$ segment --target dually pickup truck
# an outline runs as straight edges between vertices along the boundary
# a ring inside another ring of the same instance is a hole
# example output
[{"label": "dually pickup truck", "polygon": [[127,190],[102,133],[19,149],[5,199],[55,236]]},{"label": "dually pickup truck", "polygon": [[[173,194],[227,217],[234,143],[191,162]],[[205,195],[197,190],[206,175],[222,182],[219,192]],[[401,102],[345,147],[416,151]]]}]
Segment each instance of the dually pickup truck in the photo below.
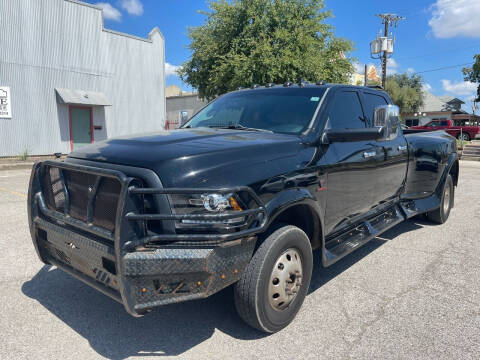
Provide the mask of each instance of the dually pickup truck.
[{"label": "dually pickup truck", "polygon": [[320,83],[314,84],[293,84],[257,86],[228,93],[211,102],[179,130],[112,139],[81,148],[71,153],[65,161],[42,161],[33,166],[29,188],[28,210],[31,235],[38,255],[43,262],[57,267],[121,303],[132,316],[141,316],[160,305],[207,297],[234,283],[234,301],[240,317],[253,327],[265,332],[276,332],[291,323],[303,303],[312,277],[313,256],[320,256],[323,267],[328,267],[388,229],[413,216],[420,215],[440,224],[446,221],[454,204],[454,191],[460,173],[455,139],[443,131],[406,134],[399,124],[397,108],[385,92],[371,88]]},{"label": "dually pickup truck", "polygon": [[442,130],[446,132],[456,138],[460,140],[467,141],[474,139],[478,136],[480,136],[480,126],[455,126],[452,120],[448,119],[443,119],[439,120],[433,120],[426,124],[422,126],[413,126],[408,129],[414,130],[433,131]]}]

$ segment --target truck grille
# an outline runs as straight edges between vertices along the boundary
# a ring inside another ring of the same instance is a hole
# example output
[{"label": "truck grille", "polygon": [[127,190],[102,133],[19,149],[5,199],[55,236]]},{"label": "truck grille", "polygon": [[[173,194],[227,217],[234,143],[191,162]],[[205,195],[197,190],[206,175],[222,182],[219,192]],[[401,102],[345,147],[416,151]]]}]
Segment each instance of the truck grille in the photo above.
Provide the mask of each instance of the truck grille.
[{"label": "truck grille", "polygon": [[51,210],[59,212],[86,223],[92,224],[113,232],[115,228],[116,213],[121,189],[121,184],[117,179],[66,169],[61,169],[56,167],[46,166],[41,176],[42,190],[47,207]]}]

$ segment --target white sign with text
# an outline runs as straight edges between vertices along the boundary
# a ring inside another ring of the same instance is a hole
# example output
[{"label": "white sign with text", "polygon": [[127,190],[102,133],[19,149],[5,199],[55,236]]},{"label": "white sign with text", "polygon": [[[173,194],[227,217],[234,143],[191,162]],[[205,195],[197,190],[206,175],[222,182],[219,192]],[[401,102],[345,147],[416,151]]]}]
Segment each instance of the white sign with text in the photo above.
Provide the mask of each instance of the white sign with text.
[{"label": "white sign with text", "polygon": [[11,105],[11,97],[10,88],[8,87],[4,87],[0,86],[0,118],[5,118],[10,119],[12,118]]}]

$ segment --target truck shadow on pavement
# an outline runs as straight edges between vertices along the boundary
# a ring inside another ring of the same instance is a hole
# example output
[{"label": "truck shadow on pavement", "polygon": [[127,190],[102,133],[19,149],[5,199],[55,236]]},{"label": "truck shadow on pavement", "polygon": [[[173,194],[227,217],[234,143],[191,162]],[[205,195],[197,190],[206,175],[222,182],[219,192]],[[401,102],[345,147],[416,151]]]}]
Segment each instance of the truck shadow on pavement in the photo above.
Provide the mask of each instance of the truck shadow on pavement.
[{"label": "truck shadow on pavement", "polygon": [[[245,325],[236,313],[233,301],[233,287],[228,288],[206,299],[196,301],[164,306],[156,309],[143,318],[134,318],[127,314],[122,305],[107,297],[54,267],[44,266],[32,279],[23,284],[22,291],[25,295],[37,301],[89,342],[90,346],[100,355],[113,359],[124,359],[131,356],[172,356],[182,354],[211,337],[216,329],[238,339],[250,340],[263,338],[268,335],[259,332]],[[422,223],[417,221],[408,221],[383,234],[381,239],[376,238],[337,263],[326,269],[320,267],[320,251],[314,251],[315,265],[309,293],[312,293],[363,258],[400,234],[422,227]]]},{"label": "truck shadow on pavement", "polygon": [[394,240],[399,235],[422,228],[424,224],[428,224],[427,222],[415,219],[411,219],[397,225],[379,236],[373,239],[344,258],[327,268],[322,268],[321,263],[321,256],[318,250],[314,252],[314,258],[313,273],[309,291],[309,294],[315,291],[319,288],[368,255],[390,240]]}]

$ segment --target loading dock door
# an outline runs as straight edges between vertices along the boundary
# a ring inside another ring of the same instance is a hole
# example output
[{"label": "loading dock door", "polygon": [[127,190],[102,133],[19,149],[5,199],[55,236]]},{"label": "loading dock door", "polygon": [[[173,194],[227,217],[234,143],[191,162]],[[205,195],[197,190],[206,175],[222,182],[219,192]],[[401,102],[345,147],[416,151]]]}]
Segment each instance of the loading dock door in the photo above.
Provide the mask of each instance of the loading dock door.
[{"label": "loading dock door", "polygon": [[71,150],[78,149],[79,147],[93,143],[93,127],[92,108],[88,107],[75,107],[71,106],[70,109],[70,136]]}]

